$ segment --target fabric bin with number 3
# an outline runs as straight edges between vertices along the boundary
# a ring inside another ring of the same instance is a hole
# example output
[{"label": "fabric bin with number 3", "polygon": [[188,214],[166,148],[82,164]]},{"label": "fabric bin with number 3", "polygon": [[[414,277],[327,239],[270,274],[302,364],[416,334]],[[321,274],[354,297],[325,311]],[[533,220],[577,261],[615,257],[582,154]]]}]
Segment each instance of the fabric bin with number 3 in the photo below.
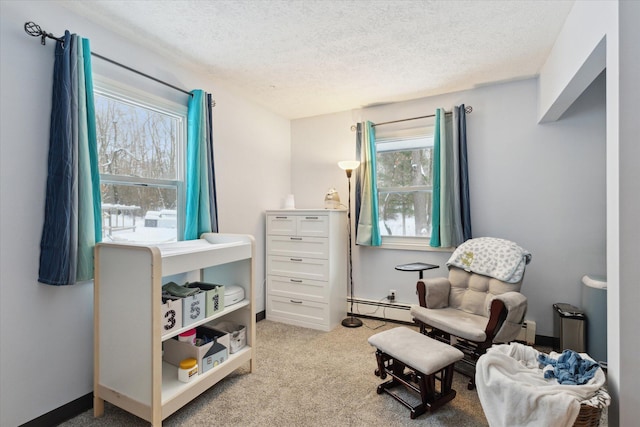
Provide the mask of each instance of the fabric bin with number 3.
[{"label": "fabric bin with number 3", "polygon": [[183,306],[183,328],[191,324],[201,320],[205,318],[205,292],[199,292],[199,293],[189,296],[182,298]]},{"label": "fabric bin with number 3", "polygon": [[162,315],[162,321],[163,325],[162,330],[162,335],[165,335],[182,327],[182,313],[183,303],[182,298],[163,298],[163,304],[161,305]]}]

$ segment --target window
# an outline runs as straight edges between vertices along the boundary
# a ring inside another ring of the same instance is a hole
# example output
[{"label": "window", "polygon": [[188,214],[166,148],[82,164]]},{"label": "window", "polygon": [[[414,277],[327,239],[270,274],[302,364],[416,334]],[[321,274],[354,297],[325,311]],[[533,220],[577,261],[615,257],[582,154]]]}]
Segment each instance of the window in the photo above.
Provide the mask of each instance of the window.
[{"label": "window", "polygon": [[384,246],[407,249],[413,246],[427,247],[431,232],[432,178],[433,154],[433,127],[422,127],[411,129],[379,132],[376,128],[376,139],[377,185],[379,208],[379,226]]},{"label": "window", "polygon": [[186,136],[186,107],[123,87],[95,80],[95,94],[96,126],[102,205],[103,241],[133,241],[158,242],[179,240],[178,231],[182,229],[184,206],[183,164]]}]

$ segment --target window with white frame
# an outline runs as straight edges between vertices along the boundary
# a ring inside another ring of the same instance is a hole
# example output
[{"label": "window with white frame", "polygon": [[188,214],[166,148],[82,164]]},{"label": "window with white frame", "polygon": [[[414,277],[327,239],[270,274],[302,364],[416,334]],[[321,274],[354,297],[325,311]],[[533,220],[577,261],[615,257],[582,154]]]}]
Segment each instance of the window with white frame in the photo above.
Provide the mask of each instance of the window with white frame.
[{"label": "window with white frame", "polygon": [[419,245],[427,248],[431,230],[431,213],[433,182],[432,178],[433,156],[433,126],[401,130],[380,132],[376,128],[376,139],[377,185],[379,208],[379,227],[384,246],[405,246]]},{"label": "window with white frame", "polygon": [[96,80],[94,92],[95,99],[96,125],[102,208],[103,241],[134,241],[152,243],[179,240],[178,233],[184,221],[184,180],[183,163],[186,140],[187,107],[126,87]]}]

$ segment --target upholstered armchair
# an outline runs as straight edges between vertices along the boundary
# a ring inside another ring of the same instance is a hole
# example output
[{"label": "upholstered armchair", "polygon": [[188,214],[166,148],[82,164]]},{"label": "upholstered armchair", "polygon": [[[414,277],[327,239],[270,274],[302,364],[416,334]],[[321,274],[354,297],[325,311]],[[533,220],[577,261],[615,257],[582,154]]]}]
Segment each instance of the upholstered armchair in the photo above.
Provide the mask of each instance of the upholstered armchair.
[{"label": "upholstered armchair", "polygon": [[531,254],[514,243],[505,240],[493,238],[470,239],[458,247],[447,263],[449,274],[447,278],[426,279],[418,281],[417,288],[419,304],[411,307],[411,313],[421,332],[431,337],[450,344],[463,351],[465,358],[455,369],[471,378],[467,388],[471,389],[475,388],[475,362],[493,343],[507,343],[514,340],[520,332],[527,309],[527,298],[520,293],[525,267],[531,259]]}]

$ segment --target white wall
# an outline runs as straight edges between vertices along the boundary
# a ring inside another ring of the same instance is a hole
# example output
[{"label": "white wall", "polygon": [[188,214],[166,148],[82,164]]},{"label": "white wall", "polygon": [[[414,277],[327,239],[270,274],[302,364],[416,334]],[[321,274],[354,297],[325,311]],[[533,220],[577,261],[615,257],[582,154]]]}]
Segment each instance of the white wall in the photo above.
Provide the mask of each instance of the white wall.
[{"label": "white wall", "polygon": [[[514,240],[533,253],[533,260],[527,270],[522,291],[529,299],[528,319],[537,321],[538,335],[553,336],[553,302],[567,302],[579,306],[581,302],[581,277],[585,274],[605,274],[605,136],[604,75],[569,110],[561,122],[544,125],[537,124],[537,79],[487,86],[472,90],[377,107],[355,112],[345,112],[292,121],[292,161],[295,165],[292,172],[293,189],[296,199],[304,202],[304,207],[321,206],[323,193],[328,185],[337,185],[342,200],[346,201],[347,186],[343,171],[334,166],[337,161],[354,152],[355,134],[349,130],[356,117],[379,122],[430,114],[438,107],[450,108],[461,103],[473,106],[473,112],[467,117],[473,236],[494,236]],[[449,252],[419,252],[361,247],[354,248],[354,292],[357,297],[378,300],[386,296],[390,288],[396,289],[398,302],[416,303],[415,285],[417,274],[394,271],[394,265],[415,261],[431,262],[440,265],[441,269],[425,272],[426,277],[444,275]],[[326,166],[307,169],[308,164],[316,162],[319,157]]]},{"label": "white wall", "polygon": [[640,337],[637,333],[637,308],[640,303],[640,292],[636,283],[640,275],[637,219],[640,214],[640,173],[636,164],[640,155],[637,137],[640,129],[634,109],[640,94],[637,77],[640,72],[637,23],[640,18],[640,8],[638,2],[624,1],[577,1],[541,73],[541,115],[545,114],[545,109],[552,106],[566,104],[567,87],[574,81],[584,79],[585,63],[591,60],[575,53],[605,48],[607,76],[606,89],[607,127],[606,158],[607,226],[606,235],[607,239],[608,319],[608,387],[613,399],[609,414],[609,425],[635,425],[640,415],[640,387],[637,382],[640,372],[637,362],[637,355],[640,350]]},{"label": "white wall", "polygon": [[40,235],[43,219],[54,43],[50,40],[45,47],[23,31],[24,22],[33,21],[57,35],[68,29],[90,39],[94,51],[186,89],[201,88],[213,93],[217,103],[214,113],[214,129],[220,225],[221,232],[254,234],[257,244],[256,282],[258,292],[257,311],[264,311],[264,209],[279,207],[279,199],[290,190],[290,122],[237,96],[220,83],[198,74],[125,40],[101,27],[47,1],[29,2],[2,1],[0,33],[0,90],[2,94],[0,114],[0,264],[0,426],[11,426],[25,423],[92,391],[93,290],[91,282],[65,287],[53,287],[37,283]]},{"label": "white wall", "polygon": [[[619,343],[619,388],[617,392],[619,399],[619,425],[624,426],[637,424],[640,417],[640,367],[638,363],[638,354],[640,350],[640,335],[638,331],[638,307],[640,307],[640,287],[638,282],[640,275],[640,249],[637,243],[640,236],[638,221],[640,217],[640,169],[637,164],[640,159],[640,145],[638,141],[640,126],[637,115],[637,104],[640,99],[640,83],[638,79],[640,72],[640,31],[638,24],[640,17],[640,2],[620,1],[619,18],[619,171],[619,230],[620,245],[619,250],[619,299],[608,304],[609,311],[613,307],[613,313],[619,313],[619,333],[616,338]],[[610,218],[607,223],[615,222],[616,218]],[[609,329],[609,335],[615,332]]]}]

